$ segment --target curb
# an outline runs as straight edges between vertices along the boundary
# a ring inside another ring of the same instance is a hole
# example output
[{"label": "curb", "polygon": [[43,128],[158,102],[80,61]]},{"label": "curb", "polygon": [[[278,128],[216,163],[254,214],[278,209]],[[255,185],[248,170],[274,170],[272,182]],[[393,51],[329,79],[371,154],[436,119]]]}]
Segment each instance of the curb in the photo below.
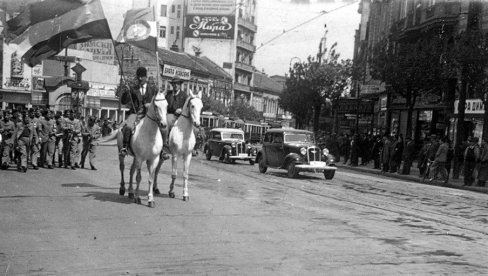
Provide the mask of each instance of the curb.
[{"label": "curb", "polygon": [[426,185],[437,186],[455,189],[464,190],[488,194],[488,187],[472,186],[462,186],[462,181],[458,180],[459,179],[454,180],[456,182],[461,182],[458,184],[454,184],[450,183],[446,184],[437,183],[423,182],[419,181],[418,177],[413,176],[409,175],[396,174],[392,173],[383,173],[380,171],[363,167],[357,166],[354,167],[341,165],[336,164],[337,167],[342,169],[361,172],[378,175],[378,176],[382,176],[390,178],[394,178],[416,183]]}]

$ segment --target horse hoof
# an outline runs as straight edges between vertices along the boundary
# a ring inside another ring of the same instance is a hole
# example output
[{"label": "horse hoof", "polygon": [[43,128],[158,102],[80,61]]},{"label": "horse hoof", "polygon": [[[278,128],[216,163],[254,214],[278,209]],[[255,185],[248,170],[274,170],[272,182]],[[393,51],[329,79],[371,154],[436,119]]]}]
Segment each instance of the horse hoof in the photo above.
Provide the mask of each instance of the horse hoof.
[{"label": "horse hoof", "polygon": [[183,196],[183,201],[189,201],[189,196]]},{"label": "horse hoof", "polygon": [[128,198],[130,199],[134,199],[134,193],[128,193]]},{"label": "horse hoof", "polygon": [[170,198],[175,198],[175,193],[173,192],[169,192],[169,194],[168,194]]},{"label": "horse hoof", "polygon": [[153,193],[156,194],[160,194],[160,192],[158,188],[154,189],[153,188]]},{"label": "horse hoof", "polygon": [[154,201],[150,201],[149,203],[148,201],[148,207],[153,208],[155,207],[155,202]]},{"label": "horse hoof", "polygon": [[125,189],[124,188],[120,188],[119,191],[119,195],[123,196],[125,193]]},{"label": "horse hoof", "polygon": [[140,198],[136,198],[135,201],[135,203],[139,204],[143,203],[142,202]]}]

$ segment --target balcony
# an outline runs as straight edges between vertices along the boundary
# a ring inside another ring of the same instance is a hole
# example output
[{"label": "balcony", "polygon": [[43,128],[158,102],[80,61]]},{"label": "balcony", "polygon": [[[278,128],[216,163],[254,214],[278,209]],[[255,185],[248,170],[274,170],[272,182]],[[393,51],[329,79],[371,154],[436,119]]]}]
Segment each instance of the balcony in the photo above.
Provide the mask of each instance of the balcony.
[{"label": "balcony", "polygon": [[249,93],[251,92],[251,87],[247,85],[236,82],[234,84],[234,90],[243,91]]},{"label": "balcony", "polygon": [[254,73],[253,66],[246,64],[245,63],[236,61],[235,66],[236,69],[252,73],[253,71]]},{"label": "balcony", "polygon": [[254,33],[258,32],[257,31],[257,26],[253,23],[243,18],[239,17],[238,20],[238,26],[241,26],[249,30]]},{"label": "balcony", "polygon": [[256,50],[256,46],[252,45],[252,44],[247,42],[243,40],[238,39],[237,42],[237,47],[239,47],[246,50],[254,53]]}]

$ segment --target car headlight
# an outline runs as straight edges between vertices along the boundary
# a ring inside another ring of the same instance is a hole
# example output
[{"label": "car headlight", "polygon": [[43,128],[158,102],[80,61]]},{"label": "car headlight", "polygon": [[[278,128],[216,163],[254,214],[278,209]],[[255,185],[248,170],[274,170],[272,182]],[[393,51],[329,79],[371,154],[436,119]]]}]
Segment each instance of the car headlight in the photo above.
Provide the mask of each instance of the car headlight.
[{"label": "car headlight", "polygon": [[327,149],[323,149],[322,153],[323,153],[324,156],[328,156],[329,154],[329,150]]},{"label": "car headlight", "polygon": [[306,155],[307,151],[307,149],[305,148],[301,148],[300,151],[301,155]]},{"label": "car headlight", "polygon": [[236,147],[236,144],[234,143],[231,144],[232,147]]}]

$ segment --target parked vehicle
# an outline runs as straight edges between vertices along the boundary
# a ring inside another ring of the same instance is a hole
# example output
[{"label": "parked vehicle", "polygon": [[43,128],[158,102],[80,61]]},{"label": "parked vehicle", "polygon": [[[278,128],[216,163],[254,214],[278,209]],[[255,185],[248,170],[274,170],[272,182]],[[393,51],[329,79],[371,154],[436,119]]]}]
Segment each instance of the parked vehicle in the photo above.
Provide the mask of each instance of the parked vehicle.
[{"label": "parked vehicle", "polygon": [[324,174],[325,179],[333,179],[337,168],[334,164],[334,158],[325,147],[322,151],[315,143],[314,136],[312,132],[304,130],[299,130],[291,128],[279,128],[268,130],[264,136],[262,148],[258,153],[256,157],[256,161],[259,165],[259,171],[264,174],[268,168],[285,169],[289,178],[296,178],[301,171],[320,172]]},{"label": "parked vehicle", "polygon": [[244,141],[244,133],[241,129],[223,128],[213,128],[210,132],[206,143],[204,147],[204,151],[206,155],[206,160],[211,160],[212,156],[216,156],[222,161],[229,163],[234,163],[238,160],[242,160],[249,161],[250,165],[254,165],[257,152],[257,149]]}]

